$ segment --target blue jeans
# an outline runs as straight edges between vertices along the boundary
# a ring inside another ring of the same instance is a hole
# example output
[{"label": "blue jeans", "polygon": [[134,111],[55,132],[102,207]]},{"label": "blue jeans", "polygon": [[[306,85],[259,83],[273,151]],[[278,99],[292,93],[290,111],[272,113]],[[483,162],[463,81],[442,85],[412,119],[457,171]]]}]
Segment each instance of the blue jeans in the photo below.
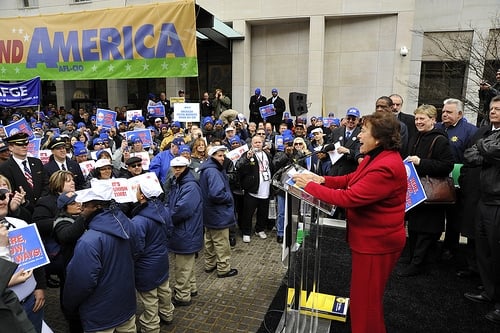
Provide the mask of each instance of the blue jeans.
[{"label": "blue jeans", "polygon": [[277,211],[278,209],[276,224],[277,232],[277,236],[279,236],[283,237],[284,233],[284,227],[285,207],[285,195],[280,193],[276,195],[277,201]]},{"label": "blue jeans", "polygon": [[33,312],[33,309],[35,304],[35,300],[34,293],[33,293],[27,297],[22,304],[23,307],[28,317],[32,323],[34,327],[36,332],[41,333],[42,327],[42,323],[44,316],[44,310],[43,308],[37,311],[38,312]]}]

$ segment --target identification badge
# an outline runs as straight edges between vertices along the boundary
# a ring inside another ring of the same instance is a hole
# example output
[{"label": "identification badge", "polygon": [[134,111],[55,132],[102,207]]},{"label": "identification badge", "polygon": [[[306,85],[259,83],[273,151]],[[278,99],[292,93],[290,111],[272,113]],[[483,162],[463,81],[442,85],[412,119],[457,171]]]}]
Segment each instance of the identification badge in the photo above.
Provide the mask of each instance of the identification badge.
[{"label": "identification badge", "polygon": [[263,177],[264,182],[265,181],[269,181],[270,179],[269,173],[267,171],[262,173]]}]

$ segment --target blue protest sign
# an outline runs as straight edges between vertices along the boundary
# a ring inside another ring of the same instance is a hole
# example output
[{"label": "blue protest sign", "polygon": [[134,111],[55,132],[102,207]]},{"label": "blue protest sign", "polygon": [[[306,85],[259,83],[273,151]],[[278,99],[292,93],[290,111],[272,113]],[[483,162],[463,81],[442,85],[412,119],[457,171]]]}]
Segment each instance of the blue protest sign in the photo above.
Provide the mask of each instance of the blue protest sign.
[{"label": "blue protest sign", "polygon": [[11,136],[17,133],[22,132],[28,134],[30,140],[34,138],[34,135],[32,130],[25,118],[21,118],[21,119],[13,123],[4,126],[4,129],[7,137]]},{"label": "blue protest sign", "polygon": [[116,126],[116,121],[117,113],[113,111],[104,109],[99,109],[98,107],[96,115],[96,125],[105,128],[111,128]]},{"label": "blue protest sign", "polygon": [[276,113],[276,112],[273,104],[269,104],[264,106],[259,107],[259,111],[261,115],[264,120],[269,117],[277,114]]},{"label": "blue protest sign", "polygon": [[22,227],[9,230],[8,236],[9,240],[9,247],[10,255],[13,261],[19,264],[18,270],[21,268],[28,270],[37,268],[47,264],[50,262],[47,255],[43,244],[36,226],[36,224],[29,224],[29,225]]},{"label": "blue protest sign", "polygon": [[41,92],[40,77],[36,77],[32,79],[27,81],[14,83],[10,83],[0,82],[0,107],[20,107],[35,106],[40,104],[40,94]]},{"label": "blue protest sign", "polygon": [[142,129],[138,130],[130,131],[125,132],[126,137],[127,141],[130,141],[132,137],[136,136],[137,137],[142,141],[143,147],[148,148],[146,147],[150,147],[153,142],[151,134],[151,131],[148,129]]},{"label": "blue protest sign", "polygon": [[404,161],[406,171],[407,175],[407,184],[406,205],[405,212],[427,199],[426,195],[419,178],[414,166],[412,162]]},{"label": "blue protest sign", "polygon": [[149,118],[157,118],[157,117],[161,118],[165,116],[165,106],[160,102],[150,105],[147,107],[148,111]]}]

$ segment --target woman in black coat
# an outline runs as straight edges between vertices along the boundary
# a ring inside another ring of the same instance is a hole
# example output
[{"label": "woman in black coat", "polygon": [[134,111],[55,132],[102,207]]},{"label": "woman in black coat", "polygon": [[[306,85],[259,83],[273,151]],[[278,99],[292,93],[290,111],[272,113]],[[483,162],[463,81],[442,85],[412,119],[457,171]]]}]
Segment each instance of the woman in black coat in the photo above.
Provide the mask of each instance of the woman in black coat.
[{"label": "woman in black coat", "polygon": [[[415,110],[415,124],[418,131],[418,135],[410,139],[408,160],[414,164],[419,177],[444,177],[449,175],[452,170],[454,165],[454,161],[453,157],[447,136],[440,130],[434,128],[436,121],[437,111],[433,105],[422,105]],[[407,214],[410,257],[410,263],[404,270],[400,272],[399,276],[412,276],[422,273],[430,253],[435,247],[444,229],[445,215],[446,206],[422,203],[411,209]]]}]

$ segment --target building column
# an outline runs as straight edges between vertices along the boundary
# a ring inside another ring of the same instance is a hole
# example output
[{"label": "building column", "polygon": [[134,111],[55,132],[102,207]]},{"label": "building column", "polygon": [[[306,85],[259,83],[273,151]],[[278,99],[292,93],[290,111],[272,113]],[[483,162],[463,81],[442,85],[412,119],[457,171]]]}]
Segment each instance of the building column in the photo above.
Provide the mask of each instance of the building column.
[{"label": "building column", "polygon": [[73,100],[73,94],[75,90],[75,81],[63,81],[57,80],[55,82],[57,103],[57,107],[61,106],[65,106],[65,110],[70,110],[72,106],[71,103],[72,98]]},{"label": "building column", "polygon": [[312,115],[321,115],[325,116],[328,112],[328,110],[323,110],[323,95],[324,73],[325,24],[325,16],[312,16],[310,19],[309,42],[308,82],[307,102],[310,106],[308,109],[308,113]]},{"label": "building column", "polygon": [[249,98],[251,94],[250,82],[251,56],[251,26],[244,20],[237,20],[233,22],[233,29],[244,36],[244,40],[236,40],[232,41],[232,109],[244,114],[249,118],[249,112],[248,108]]},{"label": "building column", "polygon": [[123,106],[128,104],[128,93],[127,80],[123,79],[108,79],[107,82],[108,104],[108,108],[113,111],[115,106]]}]

